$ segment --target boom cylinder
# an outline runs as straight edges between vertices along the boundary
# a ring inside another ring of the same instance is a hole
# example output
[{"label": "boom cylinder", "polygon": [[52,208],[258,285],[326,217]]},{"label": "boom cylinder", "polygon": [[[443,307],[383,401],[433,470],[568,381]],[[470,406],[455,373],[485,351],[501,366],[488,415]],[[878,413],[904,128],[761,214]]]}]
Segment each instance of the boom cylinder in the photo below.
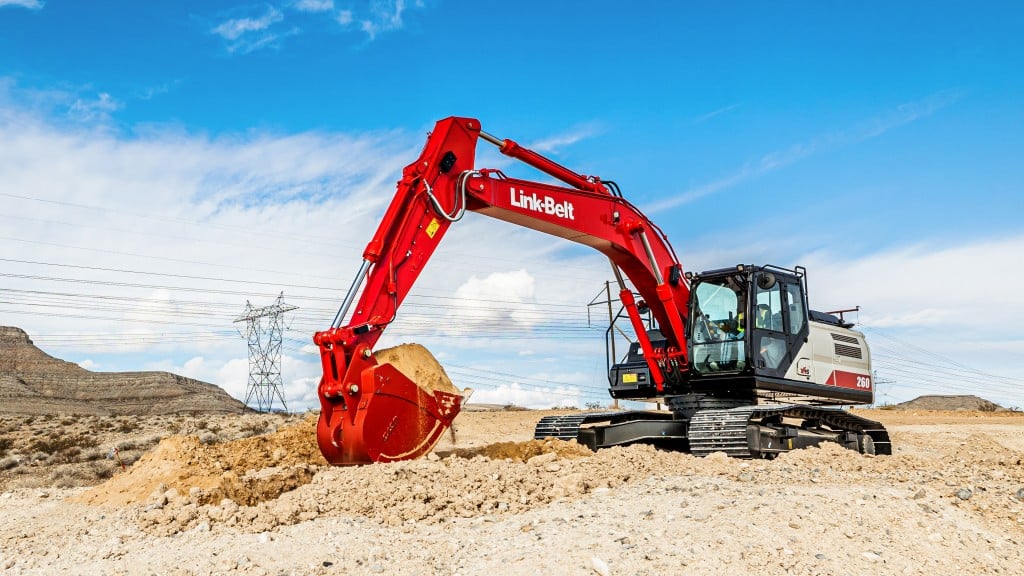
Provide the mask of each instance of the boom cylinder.
[{"label": "boom cylinder", "polygon": [[579,189],[593,192],[608,193],[607,189],[601,184],[571,170],[509,139],[500,139],[480,129],[480,137],[498,147],[501,153],[521,161]]}]

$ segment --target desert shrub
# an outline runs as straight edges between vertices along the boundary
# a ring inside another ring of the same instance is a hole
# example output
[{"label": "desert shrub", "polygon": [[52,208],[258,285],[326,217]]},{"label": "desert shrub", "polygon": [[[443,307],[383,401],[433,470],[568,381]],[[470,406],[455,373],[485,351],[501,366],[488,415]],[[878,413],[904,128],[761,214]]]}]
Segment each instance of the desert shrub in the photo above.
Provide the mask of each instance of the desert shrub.
[{"label": "desert shrub", "polygon": [[17,467],[21,462],[20,458],[11,456],[6,458],[0,459],[0,471],[5,470],[9,470]]},{"label": "desert shrub", "polygon": [[93,462],[90,462],[86,469],[92,475],[95,480],[105,480],[113,476],[118,467],[117,463],[100,461]]},{"label": "desert shrub", "polygon": [[247,422],[240,425],[240,431],[246,436],[255,436],[266,432],[267,428],[267,422],[263,421],[255,421],[251,422]]},{"label": "desert shrub", "polygon": [[30,451],[40,452],[51,455],[66,451],[75,448],[79,449],[95,447],[98,443],[94,437],[79,434],[73,435],[62,435],[52,434],[45,438],[38,438],[32,441],[28,447]]},{"label": "desert shrub", "polygon": [[138,448],[138,442],[134,439],[128,439],[119,442],[115,445],[117,450],[124,452]]},{"label": "desert shrub", "polygon": [[14,440],[11,438],[3,436],[5,437],[0,437],[0,456],[6,455],[7,451],[11,449],[14,444]]},{"label": "desert shrub", "polygon": [[527,410],[527,408],[513,404],[507,404],[502,407],[502,410],[507,411],[523,411]]},{"label": "desert shrub", "polygon": [[97,448],[91,448],[82,452],[80,456],[79,461],[87,462],[101,460],[107,458],[109,452],[101,448],[95,447]]},{"label": "desert shrub", "polygon": [[68,488],[81,486],[90,484],[94,476],[83,467],[73,466],[62,466],[53,470],[50,474],[48,479],[51,486],[55,488]]},{"label": "desert shrub", "polygon": [[213,444],[218,441],[218,437],[216,434],[207,431],[200,435],[199,438],[200,442],[204,444]]},{"label": "desert shrub", "polygon": [[115,429],[117,432],[124,433],[130,433],[135,431],[139,429],[139,425],[137,422],[130,420],[120,420],[117,425]]},{"label": "desert shrub", "polygon": [[119,457],[121,462],[126,466],[130,466],[131,465],[140,459],[143,453],[142,451],[132,451],[125,453],[120,453]]}]

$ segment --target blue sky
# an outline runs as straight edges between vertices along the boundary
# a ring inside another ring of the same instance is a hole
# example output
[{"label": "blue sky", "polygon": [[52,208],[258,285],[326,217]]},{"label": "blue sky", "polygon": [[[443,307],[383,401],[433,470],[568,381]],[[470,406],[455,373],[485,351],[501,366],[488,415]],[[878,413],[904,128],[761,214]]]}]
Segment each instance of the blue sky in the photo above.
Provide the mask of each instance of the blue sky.
[{"label": "blue sky", "polygon": [[[747,262],[809,266],[813,308],[859,306],[888,402],[929,393],[976,393],[1010,405],[1024,405],[1019,374],[1024,343],[1008,318],[1024,317],[1013,287],[1024,281],[1020,266],[1024,131],[1024,45],[1018,30],[1024,10],[1014,3],[920,2],[539,2],[493,3],[445,1],[79,2],[0,0],[0,254],[9,277],[0,277],[0,324],[22,325],[53,354],[102,370],[169,368],[215,382],[237,394],[244,385],[245,346],[230,324],[249,298],[266,305],[281,289],[305,310],[294,321],[284,373],[294,405],[309,405],[317,368],[307,336],[328,323],[403,165],[412,160],[434,120],[451,115],[478,117],[488,132],[533,146],[580,172],[615,180],[668,234],[685,267],[696,270]],[[586,250],[477,217],[452,234],[414,292],[392,339],[425,341],[480,397],[536,405],[553,386],[567,403],[603,400],[603,343],[586,324],[586,304],[606,279],[606,263]],[[526,178],[536,176],[486,152],[480,160]],[[116,310],[97,305],[112,294],[123,299]],[[497,311],[478,304],[489,299],[506,303]]]}]

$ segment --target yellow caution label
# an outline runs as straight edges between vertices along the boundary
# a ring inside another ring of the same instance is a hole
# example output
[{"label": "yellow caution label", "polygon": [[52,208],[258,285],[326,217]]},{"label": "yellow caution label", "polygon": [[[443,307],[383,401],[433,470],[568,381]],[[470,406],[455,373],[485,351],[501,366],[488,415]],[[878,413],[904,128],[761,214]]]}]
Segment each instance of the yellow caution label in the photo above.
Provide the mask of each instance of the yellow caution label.
[{"label": "yellow caution label", "polygon": [[440,226],[439,222],[436,218],[432,218],[430,223],[426,229],[426,233],[431,240],[435,235]]},{"label": "yellow caution label", "polygon": [[638,383],[638,378],[637,374],[626,373],[628,374],[623,374],[622,379],[623,383]]}]

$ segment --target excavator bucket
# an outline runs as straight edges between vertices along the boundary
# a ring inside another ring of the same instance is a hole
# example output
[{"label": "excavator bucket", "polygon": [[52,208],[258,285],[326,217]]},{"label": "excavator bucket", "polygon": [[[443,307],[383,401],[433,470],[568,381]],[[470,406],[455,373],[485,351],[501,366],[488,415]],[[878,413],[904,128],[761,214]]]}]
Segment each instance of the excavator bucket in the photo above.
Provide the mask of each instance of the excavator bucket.
[{"label": "excavator bucket", "polygon": [[366,360],[349,367],[348,374],[358,373],[358,383],[352,377],[340,397],[323,399],[317,434],[318,445],[328,462],[337,465],[361,464],[415,459],[429,452],[449,428],[460,411],[469,390],[460,391],[452,385],[441,367],[422,346],[408,344],[379,352]]}]

